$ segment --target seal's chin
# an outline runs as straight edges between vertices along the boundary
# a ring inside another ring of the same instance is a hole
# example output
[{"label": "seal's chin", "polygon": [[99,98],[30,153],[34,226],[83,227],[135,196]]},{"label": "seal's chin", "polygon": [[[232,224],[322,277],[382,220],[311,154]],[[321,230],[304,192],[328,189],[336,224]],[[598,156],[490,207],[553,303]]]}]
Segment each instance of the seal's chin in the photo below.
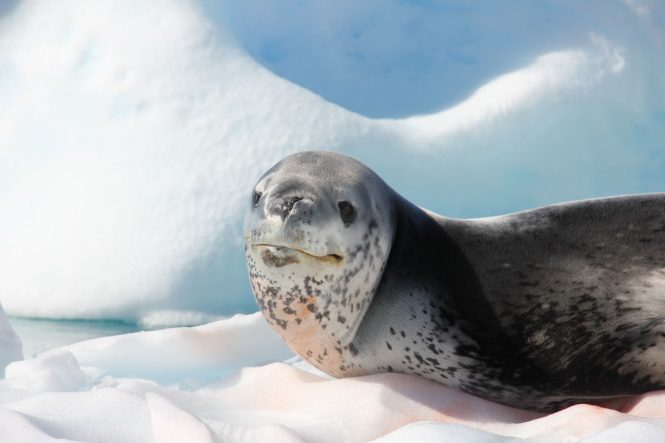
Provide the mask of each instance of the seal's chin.
[{"label": "seal's chin", "polygon": [[281,267],[301,262],[301,260],[312,260],[321,263],[328,263],[337,264],[343,261],[343,256],[336,254],[316,255],[301,249],[279,245],[267,244],[254,244],[253,246],[259,253],[261,258],[266,265],[276,267]]}]

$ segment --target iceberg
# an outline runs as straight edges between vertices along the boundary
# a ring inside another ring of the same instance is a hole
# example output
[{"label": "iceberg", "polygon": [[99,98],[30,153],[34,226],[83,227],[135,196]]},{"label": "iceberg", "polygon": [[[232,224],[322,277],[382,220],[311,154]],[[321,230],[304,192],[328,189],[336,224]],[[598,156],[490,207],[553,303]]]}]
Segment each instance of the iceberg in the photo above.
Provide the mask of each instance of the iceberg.
[{"label": "iceberg", "polygon": [[294,0],[228,2],[165,0],[138,3],[127,0],[92,5],[76,0],[25,0],[0,8],[0,268],[4,282],[0,298],[9,315],[54,318],[113,319],[150,324],[184,324],[208,321],[210,317],[254,310],[243,262],[241,222],[251,186],[269,166],[290,152],[307,149],[337,150],[360,158],[410,200],[444,215],[468,217],[493,215],[565,200],[664,190],[665,103],[663,5],[656,1],[524,3],[514,9],[493,1],[477,5],[401,1],[304,4]]}]

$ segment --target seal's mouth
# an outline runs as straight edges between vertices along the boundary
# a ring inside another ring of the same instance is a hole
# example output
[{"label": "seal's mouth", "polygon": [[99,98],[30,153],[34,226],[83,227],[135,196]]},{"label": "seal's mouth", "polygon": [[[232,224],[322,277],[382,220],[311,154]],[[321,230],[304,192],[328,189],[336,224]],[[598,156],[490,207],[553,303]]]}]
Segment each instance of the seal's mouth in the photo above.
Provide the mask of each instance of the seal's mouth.
[{"label": "seal's mouth", "polygon": [[268,265],[277,267],[281,267],[300,262],[299,257],[302,257],[324,263],[338,264],[343,260],[343,256],[336,254],[316,255],[301,249],[279,245],[260,243],[252,246],[261,249],[260,255],[263,261]]}]

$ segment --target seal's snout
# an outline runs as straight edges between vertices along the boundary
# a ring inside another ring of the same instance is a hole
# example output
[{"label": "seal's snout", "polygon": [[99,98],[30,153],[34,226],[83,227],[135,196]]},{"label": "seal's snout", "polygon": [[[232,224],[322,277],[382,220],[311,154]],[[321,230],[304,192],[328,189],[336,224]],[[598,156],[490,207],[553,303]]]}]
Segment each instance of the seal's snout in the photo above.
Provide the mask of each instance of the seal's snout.
[{"label": "seal's snout", "polygon": [[266,195],[263,210],[264,217],[269,218],[276,218],[285,224],[289,224],[306,219],[312,216],[315,203],[312,198],[303,196],[299,194],[283,194],[270,192]]},{"label": "seal's snout", "polygon": [[[285,197],[275,197],[271,199],[267,209],[269,214],[278,216],[284,221],[292,212],[296,212],[300,207],[305,206],[307,202],[305,202],[303,197],[299,196],[287,196]],[[297,206],[296,211],[293,209]]]}]

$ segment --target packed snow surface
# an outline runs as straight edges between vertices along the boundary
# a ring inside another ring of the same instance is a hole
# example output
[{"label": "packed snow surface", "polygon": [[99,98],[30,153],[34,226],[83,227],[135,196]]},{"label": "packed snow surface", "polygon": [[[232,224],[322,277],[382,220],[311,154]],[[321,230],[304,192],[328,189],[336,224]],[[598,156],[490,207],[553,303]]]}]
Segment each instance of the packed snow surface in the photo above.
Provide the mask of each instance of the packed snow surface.
[{"label": "packed snow surface", "polygon": [[9,314],[53,318],[112,318],[154,324],[187,324],[209,321],[214,315],[253,310],[242,254],[241,221],[254,181],[284,154],[306,149],[338,150],[361,158],[411,201],[445,215],[472,217],[497,214],[567,200],[665,189],[665,44],[663,3],[654,0],[518,2],[507,7],[505,2],[345,1],[339,2],[166,0],[105,2],[28,0],[0,3],[0,301]]},{"label": "packed snow surface", "polygon": [[8,443],[62,441],[105,442],[367,442],[455,441],[460,442],[626,442],[638,435],[642,443],[665,440],[665,392],[611,402],[607,407],[580,405],[549,415],[515,409],[482,400],[415,376],[400,374],[382,374],[334,380],[294,356],[258,313],[247,316],[240,315],[197,327],[183,327],[94,339],[44,353],[36,358],[8,364],[5,379],[0,381],[0,441]]}]

